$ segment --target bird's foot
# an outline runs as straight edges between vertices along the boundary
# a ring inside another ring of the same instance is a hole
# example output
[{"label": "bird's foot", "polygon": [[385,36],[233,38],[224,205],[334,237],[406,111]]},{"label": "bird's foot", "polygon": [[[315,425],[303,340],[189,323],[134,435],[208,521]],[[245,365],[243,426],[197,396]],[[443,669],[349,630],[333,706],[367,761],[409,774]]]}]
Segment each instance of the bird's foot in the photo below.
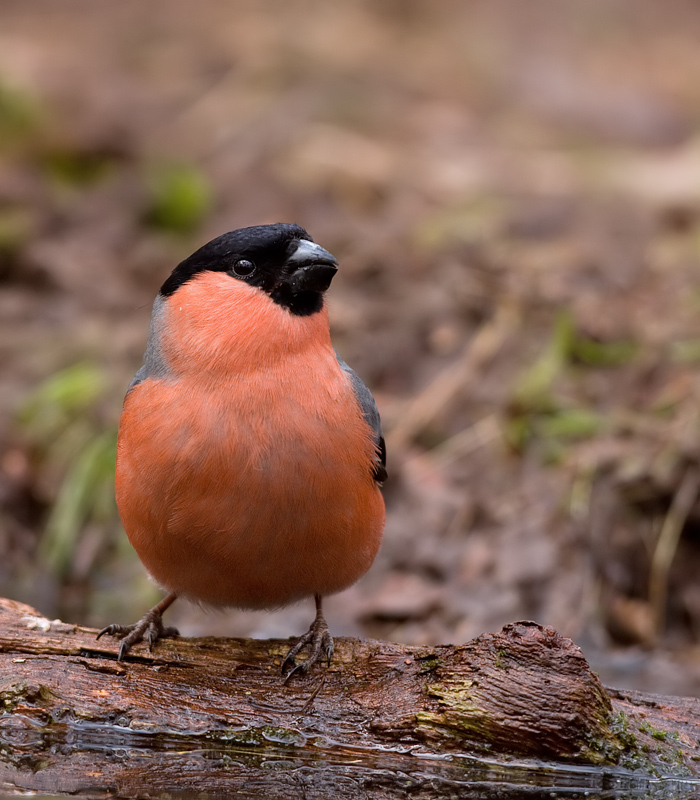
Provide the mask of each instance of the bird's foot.
[{"label": "bird's foot", "polygon": [[116,661],[122,661],[133,646],[145,639],[149,646],[149,650],[153,649],[154,644],[161,638],[175,638],[179,636],[179,632],[175,627],[163,625],[162,614],[170,603],[164,606],[165,600],[144,615],[137,623],[130,625],[111,624],[102,629],[97,635],[97,639],[104,635],[116,636],[122,640]]},{"label": "bird's foot", "polygon": [[[321,612],[319,607],[314,621],[309,629],[296,643],[289,651],[282,665],[282,673],[285,677],[284,684],[288,684],[294,675],[306,675],[313,665],[324,659],[330,664],[334,649],[334,644],[327,624]],[[296,664],[296,657],[303,649],[309,647],[309,655],[303,662]]]}]

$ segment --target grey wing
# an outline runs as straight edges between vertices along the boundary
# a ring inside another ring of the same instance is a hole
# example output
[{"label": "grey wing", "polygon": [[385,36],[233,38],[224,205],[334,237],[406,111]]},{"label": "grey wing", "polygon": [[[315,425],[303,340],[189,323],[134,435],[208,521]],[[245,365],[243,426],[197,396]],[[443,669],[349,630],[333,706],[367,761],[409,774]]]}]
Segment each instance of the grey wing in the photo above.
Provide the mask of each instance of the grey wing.
[{"label": "grey wing", "polygon": [[380,416],[374,399],[370,391],[359,376],[336,352],[336,357],[341,370],[347,374],[361,408],[364,417],[374,434],[377,451],[377,459],[374,470],[374,477],[376,481],[381,482],[387,479],[386,462],[386,447],[382,433]]},{"label": "grey wing", "polygon": [[168,377],[169,369],[162,353],[160,337],[161,318],[163,313],[164,300],[159,294],[154,303],[147,345],[144,357],[144,363],[134,376],[128,387],[126,394],[130,392],[135,386],[149,378],[159,378]]},{"label": "grey wing", "polygon": [[145,364],[136,372],[127,389],[126,394],[128,395],[131,390],[136,386],[141,383],[145,380],[150,377],[149,371]]}]

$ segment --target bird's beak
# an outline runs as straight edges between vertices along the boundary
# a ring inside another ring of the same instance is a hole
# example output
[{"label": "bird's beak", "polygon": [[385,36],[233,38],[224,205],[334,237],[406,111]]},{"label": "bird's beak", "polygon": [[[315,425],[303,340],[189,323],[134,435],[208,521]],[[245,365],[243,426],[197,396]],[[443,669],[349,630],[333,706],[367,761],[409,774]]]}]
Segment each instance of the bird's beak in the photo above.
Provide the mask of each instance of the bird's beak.
[{"label": "bird's beak", "polygon": [[296,249],[287,258],[286,262],[291,271],[285,281],[295,293],[308,291],[322,292],[327,290],[338,269],[338,262],[332,254],[316,243],[301,238],[297,243]]}]

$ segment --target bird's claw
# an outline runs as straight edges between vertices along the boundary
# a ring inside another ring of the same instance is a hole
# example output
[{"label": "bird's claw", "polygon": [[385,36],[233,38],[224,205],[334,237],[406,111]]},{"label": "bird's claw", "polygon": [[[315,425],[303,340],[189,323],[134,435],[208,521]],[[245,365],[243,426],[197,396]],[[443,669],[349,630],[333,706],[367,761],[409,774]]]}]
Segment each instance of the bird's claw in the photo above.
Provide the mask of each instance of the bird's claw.
[{"label": "bird's claw", "polygon": [[179,632],[175,627],[163,625],[162,614],[151,608],[137,623],[130,625],[111,624],[102,629],[97,635],[97,639],[104,635],[116,636],[122,640],[116,661],[123,661],[125,657],[133,646],[145,639],[151,652],[155,643],[162,638],[174,638],[179,636]]},{"label": "bird's claw", "polygon": [[[315,619],[310,628],[296,643],[289,651],[282,665],[282,673],[285,677],[284,684],[288,684],[293,676],[306,674],[312,666],[325,658],[329,667],[334,650],[334,643],[324,618],[319,615]],[[296,657],[306,646],[310,646],[309,654],[306,660],[298,664],[296,662]]]}]

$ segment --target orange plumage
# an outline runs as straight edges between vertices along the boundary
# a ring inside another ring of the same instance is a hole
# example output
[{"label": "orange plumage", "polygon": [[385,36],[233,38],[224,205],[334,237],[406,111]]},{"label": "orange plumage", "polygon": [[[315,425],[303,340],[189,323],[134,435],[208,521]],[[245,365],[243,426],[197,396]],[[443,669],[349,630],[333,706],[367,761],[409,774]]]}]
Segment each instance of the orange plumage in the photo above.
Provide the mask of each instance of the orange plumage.
[{"label": "orange plumage", "polygon": [[323,651],[330,658],[333,644],[321,613],[321,597],[347,588],[366,572],[378,551],[384,523],[384,505],[377,481],[382,475],[379,421],[371,396],[357,376],[337,357],[331,343],[327,311],[321,297],[335,270],[335,260],[296,226],[277,225],[243,229],[215,240],[182,264],[163,288],[156,302],[146,362],[126,396],[119,431],[116,480],[117,502],[126,533],[151,576],[172,594],[134,626],[109,626],[103,632],[125,636],[120,658],[145,635],[150,642],[173,631],[162,628],[161,613],[178,595],[218,607],[273,608],[313,595],[317,600],[317,619],[306,637],[290,653],[291,664],[302,645],[312,644],[309,667]]},{"label": "orange plumage", "polygon": [[367,571],[377,553],[384,521],[383,499],[371,473],[375,446],[349,381],[339,367],[330,340],[326,309],[311,317],[294,317],[254,288],[211,271],[200,275],[181,289],[163,317],[163,351],[174,375],[169,379],[148,380],[135,386],[126,398],[119,434],[117,464],[117,500],[125,530],[147,569],[161,586],[186,597],[215,605],[260,608],[276,607],[314,594],[326,595],[346,588]]}]

